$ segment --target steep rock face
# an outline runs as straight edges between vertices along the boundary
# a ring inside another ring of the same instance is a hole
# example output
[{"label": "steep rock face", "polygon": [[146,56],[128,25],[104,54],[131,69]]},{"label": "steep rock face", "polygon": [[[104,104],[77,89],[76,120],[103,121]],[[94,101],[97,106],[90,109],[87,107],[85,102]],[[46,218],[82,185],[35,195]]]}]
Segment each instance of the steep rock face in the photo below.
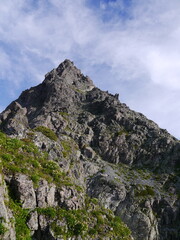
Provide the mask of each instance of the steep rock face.
[{"label": "steep rock face", "polygon": [[[133,111],[118,100],[118,95],[113,95],[96,88],[91,80],[80,72],[71,61],[66,60],[45,76],[45,80],[39,85],[23,92],[18,99],[9,105],[0,115],[0,129],[12,137],[31,139],[40,150],[48,154],[47,161],[55,161],[72,181],[83,189],[81,194],[76,191],[66,187],[58,189],[55,183],[49,185],[46,180],[41,179],[37,182],[39,187],[35,189],[26,174],[7,177],[9,184],[15,192],[15,196],[22,204],[23,208],[31,209],[60,206],[69,209],[82,209],[85,201],[83,196],[86,192],[91,198],[97,198],[102,206],[113,211],[116,215],[120,216],[132,231],[133,239],[144,240],[179,240],[180,210],[179,201],[180,181],[179,177],[180,155],[180,143],[165,130],[161,129],[154,123],[141,114]],[[27,224],[34,234],[34,239],[45,239],[45,236],[49,239],[56,239],[51,231],[46,235],[47,231],[42,229],[49,229],[50,222],[33,210]],[[48,129],[52,130],[57,139],[53,138]],[[65,226],[63,220],[59,224]]]}]

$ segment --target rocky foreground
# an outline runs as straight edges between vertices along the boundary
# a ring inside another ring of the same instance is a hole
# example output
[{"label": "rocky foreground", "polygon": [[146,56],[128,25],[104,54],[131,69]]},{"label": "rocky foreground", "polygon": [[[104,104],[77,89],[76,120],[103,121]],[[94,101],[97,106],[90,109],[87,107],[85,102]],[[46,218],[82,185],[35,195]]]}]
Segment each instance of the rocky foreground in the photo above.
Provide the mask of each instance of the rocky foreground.
[{"label": "rocky foreground", "polygon": [[95,86],[89,77],[85,76],[74,65],[71,61],[66,60],[46,75],[45,79],[41,84],[23,92],[18,99],[10,104],[0,115],[0,185],[0,238],[4,240],[26,240],[30,239],[39,240],[81,239],[106,240],[122,239],[147,240],[180,240],[180,142],[166,131],[140,113],[135,112],[119,101],[118,96],[102,91]]}]

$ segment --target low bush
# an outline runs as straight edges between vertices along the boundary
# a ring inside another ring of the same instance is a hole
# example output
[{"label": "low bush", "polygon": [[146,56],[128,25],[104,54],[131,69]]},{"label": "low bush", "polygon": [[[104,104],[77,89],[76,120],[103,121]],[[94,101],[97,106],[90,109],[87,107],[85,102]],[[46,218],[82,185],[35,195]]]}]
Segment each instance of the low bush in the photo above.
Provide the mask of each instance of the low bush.
[{"label": "low bush", "polygon": [[4,223],[4,218],[0,217],[0,236],[4,235],[7,230],[6,226],[5,228],[3,221]]},{"label": "low bush", "polygon": [[35,128],[34,127],[34,131],[40,132],[50,139],[56,141],[57,141],[57,134],[56,136],[55,132],[48,128],[44,126],[39,126]]}]

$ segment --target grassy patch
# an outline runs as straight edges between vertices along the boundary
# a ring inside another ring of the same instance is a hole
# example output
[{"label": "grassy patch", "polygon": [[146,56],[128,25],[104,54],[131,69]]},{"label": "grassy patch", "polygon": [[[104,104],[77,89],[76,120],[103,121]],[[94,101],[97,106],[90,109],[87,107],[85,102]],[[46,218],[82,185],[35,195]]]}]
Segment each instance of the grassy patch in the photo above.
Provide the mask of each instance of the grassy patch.
[{"label": "grassy patch", "polygon": [[29,216],[29,210],[25,209],[22,209],[21,205],[15,201],[11,198],[10,199],[8,205],[8,207],[12,210],[14,218],[15,218],[15,226],[16,236],[16,240],[31,240],[31,232],[26,223]]},{"label": "grassy patch", "polygon": [[40,132],[50,139],[56,141],[57,141],[57,134],[56,136],[55,132],[48,128],[43,126],[39,126],[35,128],[34,127],[34,131]]},{"label": "grassy patch", "polygon": [[114,135],[118,136],[122,136],[123,135],[128,136],[129,134],[129,132],[127,130],[123,129],[121,130],[115,133],[117,134]]},{"label": "grassy patch", "polygon": [[64,117],[65,115],[65,117],[70,115],[66,112],[59,112],[59,116],[60,115]]},{"label": "grassy patch", "polygon": [[4,225],[4,218],[2,217],[0,217],[0,236],[4,235],[6,233],[7,229]]},{"label": "grassy patch", "polygon": [[48,207],[46,208],[38,208],[36,209],[38,213],[39,214],[44,215],[50,218],[55,218],[56,216],[56,209],[52,207]]},{"label": "grassy patch", "polygon": [[135,196],[138,197],[154,196],[155,196],[155,192],[153,188],[151,186],[145,185],[139,185],[135,191]]},{"label": "grassy patch", "polygon": [[18,172],[23,173],[29,176],[34,183],[36,187],[40,179],[46,179],[49,183],[54,182],[58,186],[68,185],[68,186],[72,185],[71,181],[61,169],[57,163],[53,161],[48,160],[47,154],[39,152],[38,148],[30,141],[26,141],[22,140],[12,139],[8,137],[4,134],[0,133],[0,158],[1,162],[0,166],[3,173],[8,174],[13,174]]},{"label": "grassy patch", "polygon": [[[119,217],[115,217],[113,213],[109,210],[103,208],[94,204],[93,205],[88,205],[88,208],[76,210],[67,210],[60,208],[43,209],[40,210],[42,214],[46,215],[47,218],[48,214],[51,221],[51,227],[56,237],[60,237],[65,239],[70,237],[74,237],[81,236],[84,240],[88,236],[95,238],[102,239],[107,236],[113,239],[119,239],[130,240],[130,231],[124,224]],[[64,225],[58,225],[58,222],[64,223]],[[53,212],[54,218],[51,217]],[[96,210],[92,209],[91,206],[96,209]]]},{"label": "grassy patch", "polygon": [[71,152],[71,145],[69,141],[64,141],[66,140],[62,141],[61,140],[61,144],[64,150],[62,152],[64,158],[68,157]]}]

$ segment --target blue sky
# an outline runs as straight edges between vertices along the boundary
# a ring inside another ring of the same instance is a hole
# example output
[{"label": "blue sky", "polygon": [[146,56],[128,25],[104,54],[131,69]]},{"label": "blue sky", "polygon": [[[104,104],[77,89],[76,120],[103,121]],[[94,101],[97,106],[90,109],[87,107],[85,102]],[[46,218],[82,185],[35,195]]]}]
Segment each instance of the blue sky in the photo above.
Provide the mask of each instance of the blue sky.
[{"label": "blue sky", "polygon": [[166,0],[78,0],[8,0],[4,1],[0,0],[0,112],[12,101],[17,98],[22,91],[43,81],[45,73],[56,67],[66,58],[70,58],[81,71],[90,77],[99,88],[120,94],[120,101],[124,102],[135,110],[141,112],[177,137],[180,138],[180,67],[180,0]]}]

